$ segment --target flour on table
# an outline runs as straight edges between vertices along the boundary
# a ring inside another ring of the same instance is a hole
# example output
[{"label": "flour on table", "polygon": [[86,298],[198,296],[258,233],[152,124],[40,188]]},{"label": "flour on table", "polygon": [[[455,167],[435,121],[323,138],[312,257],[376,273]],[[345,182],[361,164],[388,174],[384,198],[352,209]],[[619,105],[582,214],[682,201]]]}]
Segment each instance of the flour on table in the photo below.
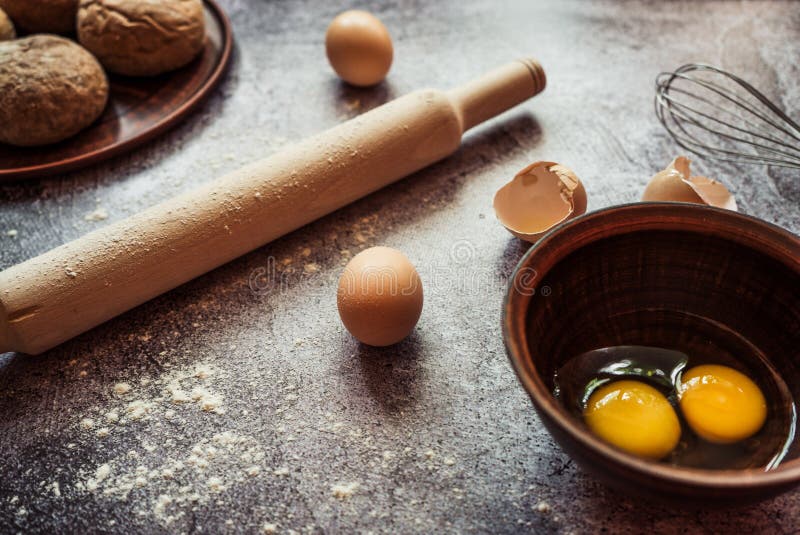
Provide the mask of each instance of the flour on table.
[{"label": "flour on table", "polygon": [[148,416],[148,415],[154,408],[154,404],[150,402],[141,400],[135,400],[127,405],[125,411],[128,417],[132,420],[140,420]]},{"label": "flour on table", "polygon": [[551,508],[550,504],[544,501],[540,501],[535,507],[535,508],[539,513],[546,514],[550,512]]},{"label": "flour on table", "polygon": [[108,219],[109,215],[106,209],[100,206],[98,206],[95,210],[85,215],[84,218],[85,221],[93,222],[97,222],[102,221]]},{"label": "flour on table", "polygon": [[108,477],[111,473],[111,468],[108,463],[104,463],[96,468],[95,472],[93,477],[87,480],[84,485],[86,489],[92,491],[98,488]]},{"label": "flour on table", "polygon": [[[131,492],[146,487],[147,493],[137,496],[137,514],[153,516],[163,527],[174,526],[195,507],[218,502],[234,487],[256,477],[274,477],[271,466],[267,465],[264,446],[254,439],[230,430],[222,430],[200,439],[190,439],[179,431],[188,422],[183,419],[184,411],[199,411],[207,414],[217,426],[227,423],[218,417],[224,414],[223,397],[214,390],[213,380],[217,373],[212,366],[201,364],[190,368],[168,371],[156,380],[121,381],[111,386],[106,403],[91,410],[80,419],[77,427],[91,440],[98,440],[120,430],[120,437],[131,441],[132,448],[100,465],[79,469],[78,480],[69,486],[75,490],[126,502]],[[165,429],[162,440],[154,444],[140,441],[136,430],[146,426]],[[284,467],[275,471],[277,475],[288,474],[290,469]],[[97,421],[104,423],[98,429]]]},{"label": "flour on table", "polygon": [[113,389],[114,393],[120,396],[124,395],[130,392],[131,388],[130,384],[125,382],[121,382],[114,385]]},{"label": "flour on table", "polygon": [[355,492],[358,489],[359,485],[357,482],[352,482],[350,483],[340,484],[336,484],[332,486],[331,490],[334,497],[341,500],[344,500],[351,497]]}]

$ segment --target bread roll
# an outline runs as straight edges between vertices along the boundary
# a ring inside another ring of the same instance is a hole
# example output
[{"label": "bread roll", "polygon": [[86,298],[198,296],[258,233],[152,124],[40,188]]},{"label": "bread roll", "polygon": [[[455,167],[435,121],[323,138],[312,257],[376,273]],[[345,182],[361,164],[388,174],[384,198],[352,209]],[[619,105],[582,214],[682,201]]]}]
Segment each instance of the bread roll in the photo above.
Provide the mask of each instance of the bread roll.
[{"label": "bread roll", "polygon": [[204,11],[201,0],[80,0],[77,20],[78,40],[98,58],[105,68],[111,72],[132,76],[150,76],[173,70],[186,65],[203,49],[205,38]]},{"label": "bread roll", "polygon": [[91,54],[73,41],[53,35],[41,34],[10,41],[0,42],[0,142],[21,146],[43,145],[60,141],[75,134],[96,120],[102,112],[108,99],[109,86],[103,69]]}]

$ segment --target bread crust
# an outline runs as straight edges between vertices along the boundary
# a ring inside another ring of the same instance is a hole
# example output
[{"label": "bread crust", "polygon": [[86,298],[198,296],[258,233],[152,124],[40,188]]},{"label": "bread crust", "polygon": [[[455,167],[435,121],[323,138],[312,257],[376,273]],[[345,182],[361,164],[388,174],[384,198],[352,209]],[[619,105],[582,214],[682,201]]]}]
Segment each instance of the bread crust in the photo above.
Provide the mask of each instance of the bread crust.
[{"label": "bread crust", "polygon": [[78,8],[77,27],[79,42],[94,54],[108,71],[129,76],[151,76],[176,69],[189,63],[203,48],[205,40],[205,27],[202,0],[81,0]]},{"label": "bread crust", "polygon": [[33,146],[54,143],[72,136],[92,123],[100,116],[107,102],[109,90],[107,78],[101,66],[91,54],[73,41],[55,35],[41,34],[10,41],[0,42],[0,142],[21,146]]}]

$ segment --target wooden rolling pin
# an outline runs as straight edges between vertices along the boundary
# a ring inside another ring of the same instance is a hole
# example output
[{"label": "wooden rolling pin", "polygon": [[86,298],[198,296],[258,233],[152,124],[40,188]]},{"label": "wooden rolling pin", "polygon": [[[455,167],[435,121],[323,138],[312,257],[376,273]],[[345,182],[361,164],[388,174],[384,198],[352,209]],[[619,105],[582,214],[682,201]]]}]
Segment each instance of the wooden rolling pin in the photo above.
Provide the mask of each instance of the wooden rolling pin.
[{"label": "wooden rolling pin", "polygon": [[534,96],[545,88],[545,72],[535,60],[527,59],[508,64],[452,91],[424,90],[413,92],[210,183],[64,245],[0,273],[0,352],[41,353],[134,307],[453,153],[459,146],[464,131]]}]

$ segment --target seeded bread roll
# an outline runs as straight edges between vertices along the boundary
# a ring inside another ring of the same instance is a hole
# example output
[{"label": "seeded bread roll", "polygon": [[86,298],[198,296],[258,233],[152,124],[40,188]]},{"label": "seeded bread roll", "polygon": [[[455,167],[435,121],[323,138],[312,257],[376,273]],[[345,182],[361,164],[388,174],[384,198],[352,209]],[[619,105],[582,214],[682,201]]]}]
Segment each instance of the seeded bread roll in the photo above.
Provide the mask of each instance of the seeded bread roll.
[{"label": "seeded bread roll", "polygon": [[100,116],[107,102],[109,86],[103,69],[91,54],[73,41],[53,35],[41,34],[11,41],[0,42],[0,142],[21,146],[43,145],[60,141],[75,134],[92,123]]},{"label": "seeded bread roll", "polygon": [[12,22],[5,12],[0,8],[0,41],[15,39],[16,35],[15,29]]},{"label": "seeded bread roll", "polygon": [[18,29],[30,33],[71,33],[75,31],[75,23],[78,0],[0,0],[0,6],[13,21]]},{"label": "seeded bread roll", "polygon": [[150,76],[173,70],[186,65],[203,49],[205,37],[204,14],[201,0],[80,0],[77,21],[78,36],[80,43],[95,55],[108,71],[131,76]]}]

